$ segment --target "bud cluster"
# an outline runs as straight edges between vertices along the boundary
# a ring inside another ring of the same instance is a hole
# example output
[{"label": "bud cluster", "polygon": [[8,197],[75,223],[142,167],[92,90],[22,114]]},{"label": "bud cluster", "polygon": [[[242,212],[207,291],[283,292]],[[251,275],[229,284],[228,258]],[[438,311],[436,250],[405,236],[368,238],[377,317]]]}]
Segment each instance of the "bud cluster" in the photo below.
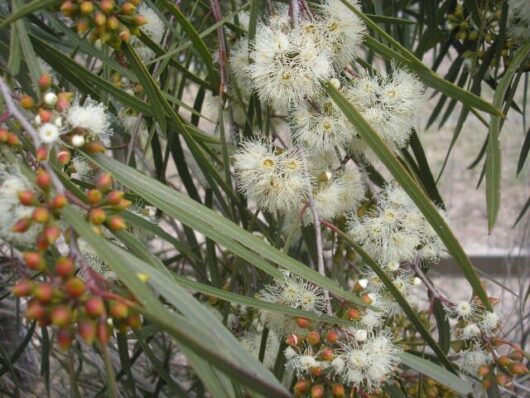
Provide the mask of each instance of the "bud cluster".
[{"label": "bud cluster", "polygon": [[482,380],[482,385],[486,388],[490,388],[495,385],[500,385],[506,388],[513,388],[512,381],[514,377],[527,375],[530,372],[524,363],[525,357],[524,353],[520,347],[512,343],[504,341],[498,338],[491,339],[491,345],[496,348],[508,345],[510,348],[506,355],[494,356],[494,360],[489,364],[484,364],[478,368],[478,375]]},{"label": "bud cluster", "polygon": [[116,190],[112,190],[112,178],[110,173],[101,173],[96,179],[96,184],[95,188],[86,191],[86,200],[89,206],[87,214],[87,220],[92,224],[93,228],[98,234],[102,234],[101,226],[104,225],[112,231],[117,231],[125,229],[126,225],[123,219],[118,213],[125,210],[131,205],[131,201],[124,198],[124,192]]},{"label": "bud cluster", "polygon": [[104,292],[91,292],[88,283],[76,276],[76,265],[71,257],[59,257],[55,262],[54,266],[50,267],[42,254],[37,252],[25,252],[23,256],[27,267],[34,271],[40,272],[48,276],[47,281],[38,281],[27,279],[19,281],[12,289],[12,293],[17,297],[28,299],[26,313],[26,319],[36,321],[41,326],[53,326],[57,328],[57,343],[63,349],[68,349],[71,345],[76,334],[87,343],[91,344],[96,341],[103,345],[107,344],[112,334],[112,329],[116,328],[122,332],[126,332],[128,328],[137,329],[141,327],[141,316],[132,308],[133,303],[131,299],[123,299],[116,295],[108,294]]},{"label": "bud cluster", "polygon": [[89,33],[89,38],[93,41],[99,40],[110,45],[115,48],[119,48],[122,42],[128,42],[132,35],[137,36],[141,35],[140,27],[148,22],[145,17],[137,13],[137,8],[140,4],[142,0],[115,1],[117,0],[63,0],[60,8],[63,14],[74,21],[78,33],[83,34]]}]

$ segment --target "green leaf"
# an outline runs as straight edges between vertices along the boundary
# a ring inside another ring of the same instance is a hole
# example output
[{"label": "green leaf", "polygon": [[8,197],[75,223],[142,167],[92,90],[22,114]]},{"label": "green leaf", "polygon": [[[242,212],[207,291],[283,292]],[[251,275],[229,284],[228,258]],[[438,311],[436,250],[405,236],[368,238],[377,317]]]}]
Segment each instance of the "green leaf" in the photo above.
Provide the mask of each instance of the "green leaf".
[{"label": "green leaf", "polygon": [[41,9],[47,8],[59,3],[62,0],[36,0],[20,8],[15,12],[5,19],[4,21],[0,22],[0,29],[1,29],[16,21],[25,16]]},{"label": "green leaf", "polygon": [[472,383],[463,380],[454,374],[426,359],[404,352],[399,354],[402,363],[411,368],[416,370],[421,373],[426,375],[435,380],[448,387],[452,390],[462,395],[467,395],[473,392]]},{"label": "green leaf", "polygon": [[[488,135],[488,140],[486,154],[485,174],[486,182],[486,199],[488,218],[488,228],[490,232],[494,226],[496,221],[500,205],[501,185],[501,152],[499,136],[501,127],[501,117],[496,115],[492,115]],[[504,75],[500,81],[494,95],[494,105],[499,108],[501,107],[513,77],[530,52],[530,42],[526,42],[514,55],[510,64]]]},{"label": "green leaf", "polygon": [[364,140],[390,172],[395,179],[410,197],[437,233],[457,263],[476,294],[488,310],[492,310],[488,297],[483,288],[477,273],[465,252],[446,222],[437,209],[395,156],[391,149],[384,143],[376,132],[366,121],[356,108],[352,106],[344,96],[331,84],[325,84],[326,91],[353,125]]},{"label": "green leaf", "polygon": [[147,176],[104,155],[99,154],[95,155],[87,155],[89,159],[102,168],[112,173],[113,177],[153,205],[167,214],[222,245],[238,256],[266,272],[274,277],[282,277],[281,272],[274,266],[270,262],[282,267],[323,288],[338,296],[362,306],[367,306],[358,297],[342,289],[338,284],[292,258],[208,208],[194,201],[187,196]]},{"label": "green leaf", "polygon": [[[98,255],[117,275],[135,296],[141,305],[138,309],[143,315],[174,336],[177,341],[211,363],[224,373],[253,390],[266,396],[290,397],[289,393],[259,361],[250,355],[217,319],[217,318],[185,291],[172,282],[164,271],[152,267],[131,254],[97,235],[74,208],[67,206],[62,213],[69,225],[95,250]],[[150,286],[152,286],[183,314],[181,315],[168,309],[158,300]],[[147,273],[150,277],[148,283],[142,282],[138,277],[138,273]]]}]

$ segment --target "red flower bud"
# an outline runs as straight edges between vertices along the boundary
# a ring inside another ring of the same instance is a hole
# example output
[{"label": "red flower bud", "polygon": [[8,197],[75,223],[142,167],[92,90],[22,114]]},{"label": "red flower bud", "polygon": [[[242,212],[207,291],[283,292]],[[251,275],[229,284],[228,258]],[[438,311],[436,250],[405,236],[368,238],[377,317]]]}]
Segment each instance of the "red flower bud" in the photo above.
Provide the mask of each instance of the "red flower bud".
[{"label": "red flower bud", "polygon": [[311,389],[311,398],[320,398],[324,397],[324,388],[322,384],[316,384],[318,385],[314,385]]},{"label": "red flower bud", "polygon": [[74,263],[72,259],[68,257],[61,257],[57,259],[55,266],[55,271],[59,276],[63,278],[67,278],[71,277],[74,273],[75,271],[75,267]]},{"label": "red flower bud", "polygon": [[106,224],[108,228],[112,231],[118,231],[122,230],[126,228],[126,224],[122,217],[115,215],[108,218]]},{"label": "red flower bud", "polygon": [[98,175],[96,179],[96,186],[99,190],[103,192],[107,192],[111,190],[112,189],[112,185],[113,183],[111,174],[107,172],[103,172]]},{"label": "red flower bud", "polygon": [[296,324],[301,328],[307,328],[310,326],[310,322],[309,319],[305,318],[296,317]]},{"label": "red flower bud", "polygon": [[52,199],[51,204],[52,208],[55,209],[62,209],[68,202],[66,196],[59,194]]},{"label": "red flower bud", "polygon": [[44,74],[39,77],[38,84],[39,88],[41,91],[45,91],[49,89],[50,88],[52,84],[52,80],[51,76],[47,74]]},{"label": "red flower bud", "polygon": [[132,202],[126,199],[122,199],[115,207],[114,205],[114,209],[118,211],[123,211],[130,207],[132,203]]},{"label": "red flower bud", "polygon": [[512,363],[510,366],[510,372],[515,375],[523,375],[528,373],[529,371],[527,367],[523,364],[519,362],[515,362],[517,363]]},{"label": "red flower bud", "polygon": [[[357,320],[361,318],[361,315],[359,310],[352,308],[348,310],[346,314],[348,319],[351,320]],[[370,298],[369,300],[371,301]]]},{"label": "red flower bud", "polygon": [[24,205],[24,206],[28,206],[35,205],[36,203],[34,192],[30,190],[24,190],[26,191],[22,191],[18,192],[18,196],[20,203]]},{"label": "red flower bud", "polygon": [[71,162],[72,157],[71,152],[68,150],[62,150],[57,153],[56,158],[59,163],[64,166]]},{"label": "red flower bud", "polygon": [[481,365],[478,370],[478,374],[482,377],[483,377],[487,376],[490,372],[490,367],[487,365]]},{"label": "red flower bud", "polygon": [[85,319],[78,322],[78,330],[79,334],[88,344],[92,344],[96,336],[97,332],[97,328],[96,324],[92,321],[87,319]]},{"label": "red flower bud", "polygon": [[32,223],[32,219],[30,218],[23,218],[19,220],[11,227],[11,231],[17,233],[21,233],[25,232],[30,228]]},{"label": "red flower bud", "polygon": [[102,0],[100,4],[100,7],[101,11],[108,15],[112,13],[114,10],[115,4],[114,0]]},{"label": "red flower bud", "polygon": [[110,337],[110,333],[108,325],[104,322],[100,322],[98,325],[97,334],[97,338],[101,345],[105,346],[108,344]]},{"label": "red flower bud", "polygon": [[8,130],[4,128],[0,128],[0,143],[4,143],[7,142],[8,137],[10,133],[9,132]]},{"label": "red flower bud", "polygon": [[31,300],[28,304],[26,310],[26,318],[30,320],[41,320],[45,317],[46,313],[45,308],[39,302],[35,300]]},{"label": "red flower bud", "polygon": [[51,121],[53,114],[49,110],[43,109],[39,109],[38,114],[42,123],[48,123]]},{"label": "red flower bud", "polygon": [[328,347],[327,347],[323,349],[320,354],[320,358],[325,361],[330,361],[334,359],[335,355],[332,349]]},{"label": "red flower bud", "polygon": [[77,298],[81,296],[86,292],[86,288],[85,284],[81,279],[77,278],[72,278],[66,282],[65,289],[66,293],[72,298]]},{"label": "red flower bud", "polygon": [[59,347],[64,351],[68,350],[71,346],[73,339],[73,335],[69,328],[62,328],[58,330],[57,335],[57,342]]},{"label": "red flower bud", "polygon": [[46,304],[50,302],[53,298],[55,294],[55,291],[52,285],[48,283],[42,283],[37,285],[34,289],[33,294],[36,299],[43,304]]},{"label": "red flower bud", "polygon": [[103,300],[99,297],[91,297],[91,298],[87,300],[84,306],[86,313],[90,316],[96,318],[101,316],[106,313],[105,312],[105,306]]},{"label": "red flower bud", "polygon": [[37,235],[36,244],[35,242],[36,247],[39,251],[43,251],[47,250],[50,245],[48,238],[44,232],[42,232]]},{"label": "red flower bud", "polygon": [[332,394],[333,398],[344,398],[346,395],[344,386],[341,384],[333,384],[332,387]]},{"label": "red flower bud", "polygon": [[10,146],[16,146],[20,145],[20,141],[17,135],[13,133],[9,133],[7,137],[6,143]]},{"label": "red flower bud", "polygon": [[127,326],[128,326],[133,330],[138,330],[142,327],[142,323],[141,316],[138,314],[130,314],[126,321]]},{"label": "red flower bud", "polygon": [[136,7],[132,3],[128,2],[126,2],[122,4],[121,9],[122,13],[126,15],[132,15],[136,11]]},{"label": "red flower bud", "polygon": [[32,281],[26,280],[22,280],[17,283],[12,289],[12,293],[17,297],[26,297],[28,296],[32,293],[34,285]]},{"label": "red flower bud", "polygon": [[107,194],[106,199],[107,202],[112,205],[118,205],[122,200],[124,196],[124,192],[118,191],[112,191]]},{"label": "red flower bud", "polygon": [[293,390],[294,390],[295,395],[300,396],[305,395],[309,390],[311,386],[311,384],[309,380],[298,380],[294,386]]},{"label": "red flower bud", "polygon": [[44,169],[40,169],[38,170],[37,171],[36,182],[39,187],[43,190],[48,190],[51,186],[51,177]]},{"label": "red flower bud", "polygon": [[48,159],[48,149],[45,145],[41,145],[36,151],[36,159],[39,161],[43,161]]},{"label": "red flower bud", "polygon": [[53,325],[60,327],[64,327],[70,324],[72,318],[70,308],[65,305],[59,305],[52,310],[50,318]]},{"label": "red flower bud", "polygon": [[43,257],[40,253],[36,252],[25,252],[22,254],[26,265],[29,268],[36,271],[42,271],[46,269],[46,265],[45,261]]},{"label": "red flower bud", "polygon": [[335,344],[337,341],[339,337],[339,334],[334,330],[329,330],[326,336],[326,340],[331,344]]},{"label": "red flower bud", "polygon": [[110,315],[117,320],[126,319],[129,313],[129,310],[127,305],[119,301],[114,301],[110,303]]},{"label": "red flower bud", "polygon": [[511,361],[509,357],[505,355],[503,355],[499,357],[497,361],[500,366],[505,367],[509,365]]},{"label": "red flower bud", "polygon": [[288,336],[286,340],[286,343],[292,346],[297,346],[299,342],[299,339],[297,335],[296,334],[292,334]]}]

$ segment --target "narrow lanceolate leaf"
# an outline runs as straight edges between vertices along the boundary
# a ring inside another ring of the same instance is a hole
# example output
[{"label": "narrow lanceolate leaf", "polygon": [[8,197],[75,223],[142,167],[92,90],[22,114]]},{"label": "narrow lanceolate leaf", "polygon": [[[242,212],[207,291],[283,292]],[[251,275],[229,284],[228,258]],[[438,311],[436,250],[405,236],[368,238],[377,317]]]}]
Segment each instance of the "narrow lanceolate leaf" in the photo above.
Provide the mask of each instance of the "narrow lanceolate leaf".
[{"label": "narrow lanceolate leaf", "polygon": [[5,19],[4,21],[0,22],[0,29],[1,29],[13,23],[27,15],[32,13],[41,9],[48,8],[60,2],[60,0],[36,0],[20,8],[15,12]]},{"label": "narrow lanceolate leaf", "polygon": [[381,28],[370,18],[352,5],[346,0],[341,0],[349,9],[365,22],[368,27],[378,34],[400,55],[399,57],[389,58],[389,55],[393,50],[369,36],[366,37],[368,46],[381,55],[389,60],[394,59],[407,66],[418,75],[424,83],[452,98],[456,99],[466,105],[491,114],[501,116],[502,112],[496,107],[472,93],[463,89],[444,79],[421,62],[414,54]]},{"label": "narrow lanceolate leaf", "polygon": [[[486,165],[485,169],[486,185],[486,199],[488,218],[488,226],[490,233],[494,225],[499,211],[501,191],[501,150],[499,137],[501,126],[501,117],[496,115],[492,115],[488,135],[488,141],[486,155]],[[494,105],[500,108],[508,90],[513,77],[530,52],[530,42],[528,42],[517,51],[503,77],[500,81],[494,95]]]},{"label": "narrow lanceolate leaf", "polygon": [[463,380],[454,374],[426,359],[413,355],[409,353],[403,352],[399,356],[403,364],[424,374],[446,386],[452,390],[464,396],[471,394],[473,390],[471,383]]},{"label": "narrow lanceolate leaf", "polygon": [[100,167],[111,172],[116,179],[150,203],[177,220],[210,238],[226,248],[236,255],[275,277],[281,277],[281,273],[272,263],[284,268],[344,299],[362,306],[367,306],[358,297],[342,289],[338,284],[276,249],[274,247],[203,205],[197,203],[187,196],[105,155],[99,154],[95,155],[87,155],[91,160]]},{"label": "narrow lanceolate leaf", "polygon": [[[265,396],[289,397],[290,395],[277,379],[255,358],[241,346],[237,340],[213,314],[188,293],[173,282],[164,268],[155,268],[126,251],[95,234],[89,225],[74,208],[67,206],[62,213],[69,225],[95,250],[98,255],[130,290],[141,305],[138,309],[150,320],[173,335],[180,344],[207,360],[218,369],[236,381]],[[155,295],[154,291],[164,296],[168,303],[176,308],[179,314],[167,308]],[[140,279],[137,274],[148,274],[147,282]]]},{"label": "narrow lanceolate leaf", "polygon": [[350,104],[346,98],[334,87],[330,84],[326,84],[325,88],[328,93],[365,141],[387,168],[395,179],[415,203],[418,208],[433,227],[457,263],[476,294],[487,309],[493,310],[479,279],[478,275],[467,255],[446,222],[437,209],[399,161],[389,147],[384,143],[376,132],[366,121],[356,108]]}]

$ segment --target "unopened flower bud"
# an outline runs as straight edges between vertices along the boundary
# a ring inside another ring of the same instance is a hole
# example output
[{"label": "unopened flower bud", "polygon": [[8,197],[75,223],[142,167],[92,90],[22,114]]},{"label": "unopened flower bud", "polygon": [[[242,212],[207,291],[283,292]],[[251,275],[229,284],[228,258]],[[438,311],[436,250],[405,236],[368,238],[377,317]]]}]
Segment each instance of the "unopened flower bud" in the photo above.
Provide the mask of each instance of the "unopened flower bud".
[{"label": "unopened flower bud", "polygon": [[85,319],[78,322],[78,332],[80,336],[84,339],[86,343],[91,344],[92,344],[96,336],[97,332],[97,327],[95,322],[87,319]]},{"label": "unopened flower bud", "polygon": [[100,153],[105,151],[105,147],[103,145],[100,141],[92,141],[88,143],[86,143],[83,147],[83,149],[87,152],[91,154]]},{"label": "unopened flower bud", "polygon": [[27,206],[35,205],[36,203],[34,192],[30,190],[24,190],[26,191],[22,191],[18,192],[18,196],[19,200],[22,205]]},{"label": "unopened flower bud", "polygon": [[312,345],[316,345],[320,343],[320,335],[319,333],[315,331],[312,331],[308,333],[307,338],[307,342]]},{"label": "unopened flower bud", "polygon": [[333,384],[332,387],[332,394],[333,398],[345,398],[346,394],[345,390],[344,385],[340,384]]},{"label": "unopened flower bud", "polygon": [[9,132],[8,130],[4,128],[0,128],[0,143],[6,143],[8,138]]},{"label": "unopened flower bud", "polygon": [[92,298],[88,299],[84,305],[85,310],[88,315],[95,318],[99,317],[104,314],[105,314],[105,306],[103,300],[99,297],[90,297]]},{"label": "unopened flower bud", "polygon": [[29,280],[22,280],[17,283],[12,289],[12,293],[17,297],[26,297],[30,295],[32,293],[34,286],[33,282]]},{"label": "unopened flower bud", "polygon": [[87,199],[90,204],[95,205],[99,204],[101,202],[102,198],[102,192],[98,189],[92,189],[87,191]]},{"label": "unopened flower bud", "polygon": [[352,308],[347,311],[346,315],[349,320],[357,320],[361,318],[361,316],[360,311],[354,308]]},{"label": "unopened flower bud", "polygon": [[21,233],[25,232],[31,227],[32,223],[32,219],[29,217],[25,217],[15,222],[15,224],[11,227],[11,231],[17,233]]},{"label": "unopened flower bud", "polygon": [[68,350],[71,347],[73,339],[73,335],[69,328],[62,328],[58,330],[57,335],[57,343],[60,348],[64,351]]},{"label": "unopened flower bud", "polygon": [[25,263],[27,267],[33,270],[38,271],[43,271],[46,267],[46,263],[43,257],[40,253],[36,252],[24,252],[22,255]]},{"label": "unopened flower bud", "polygon": [[59,327],[64,327],[70,324],[71,320],[71,312],[69,308],[65,305],[59,305],[53,309],[50,316],[52,324]]},{"label": "unopened flower bud", "polygon": [[118,231],[122,230],[126,228],[126,224],[122,217],[115,215],[107,218],[106,225],[111,231]]},{"label": "unopened flower bud", "polygon": [[78,278],[71,278],[66,282],[65,286],[65,290],[68,295],[72,298],[77,298],[82,296],[86,291],[86,287],[85,282]]},{"label": "unopened flower bud", "polygon": [[43,319],[46,314],[45,308],[36,300],[31,300],[28,304],[26,308],[26,311],[25,316],[30,320],[39,320]]},{"label": "unopened flower bud", "polygon": [[[47,160],[48,156],[48,148],[44,145],[43,145],[36,149],[36,158],[38,161],[42,161]],[[48,124],[47,126],[49,126]]]},{"label": "unopened flower bud", "polygon": [[51,76],[47,74],[44,74],[39,77],[38,82],[39,89],[44,92],[45,91],[46,91],[50,88],[52,84],[52,80]]},{"label": "unopened flower bud", "polygon": [[100,225],[104,223],[106,219],[106,214],[104,210],[100,208],[96,208],[91,210],[89,214],[89,218],[90,222],[96,225]]},{"label": "unopened flower bud", "polygon": [[527,367],[523,364],[519,362],[515,362],[510,365],[510,372],[515,375],[523,375],[528,373],[529,371]]},{"label": "unopened flower bud", "polygon": [[43,224],[49,221],[49,213],[48,209],[43,207],[39,207],[34,210],[32,216],[33,221]]},{"label": "unopened flower bud", "polygon": [[34,288],[33,294],[34,296],[40,303],[45,304],[49,303],[53,298],[54,296],[54,290],[53,286],[48,283],[41,283]]},{"label": "unopened flower bud", "polygon": [[119,301],[115,301],[110,303],[110,315],[114,318],[119,320],[127,318],[128,314],[129,314],[129,310],[127,305]]},{"label": "unopened flower bud", "polygon": [[64,166],[71,162],[72,157],[71,152],[68,150],[62,150],[57,153],[56,158],[59,163]]},{"label": "unopened flower bud", "polygon": [[13,133],[9,133],[7,137],[6,143],[10,146],[14,147],[20,145],[20,141],[17,135]]},{"label": "unopened flower bud", "polygon": [[67,197],[61,194],[58,194],[52,199],[51,204],[52,208],[55,209],[62,209],[68,202]]},{"label": "unopened flower bud", "polygon": [[74,263],[72,259],[68,257],[61,257],[57,259],[55,266],[55,271],[60,277],[65,278],[69,278],[73,275],[75,271],[75,267]]},{"label": "unopened flower bud", "polygon": [[53,224],[45,227],[43,231],[43,235],[45,236],[47,243],[51,245],[55,243],[59,238],[61,235],[62,230],[61,229],[57,224]]},{"label": "unopened flower bud", "polygon": [[105,322],[101,322],[98,324],[97,337],[97,338],[101,345],[105,346],[108,344],[110,337],[110,333],[109,328]]},{"label": "unopened flower bud", "polygon": [[297,317],[296,320],[296,324],[301,328],[308,328],[310,325],[310,323],[309,319],[305,318]]},{"label": "unopened flower bud", "polygon": [[293,389],[296,396],[302,396],[304,395],[308,392],[311,386],[311,384],[309,380],[298,380]]},{"label": "unopened flower bud", "polygon": [[47,189],[48,191],[51,186],[51,178],[49,174],[43,169],[39,169],[37,172],[36,178],[36,182],[38,186],[42,189],[46,191]]},{"label": "unopened flower bud", "polygon": [[122,4],[121,9],[122,13],[126,15],[133,15],[136,10],[136,9],[135,5],[130,2],[126,2]]},{"label": "unopened flower bud", "polygon": [[25,109],[28,110],[33,108],[35,104],[35,103],[32,97],[27,95],[25,95],[21,97],[20,102],[21,106]]},{"label": "unopened flower bud", "polygon": [[108,193],[106,197],[106,200],[109,204],[113,205],[117,205],[120,203],[124,196],[124,192],[120,191],[113,191],[109,193]]},{"label": "unopened flower bud", "polygon": [[44,109],[40,109],[38,114],[40,118],[41,123],[43,123],[43,124],[51,122],[51,120],[53,116],[52,112],[51,112],[48,110]]},{"label": "unopened flower bud", "polygon": [[106,192],[112,189],[112,178],[111,174],[107,172],[102,172],[104,173],[99,174],[96,179],[96,186],[100,191],[105,192]]},{"label": "unopened flower bud", "polygon": [[331,344],[335,344],[338,340],[339,336],[337,332],[333,330],[331,330],[327,332],[326,338],[327,342]]},{"label": "unopened flower bud", "polygon": [[335,355],[332,349],[328,347],[325,347],[320,353],[320,358],[325,361],[331,361],[334,359]]},{"label": "unopened flower bud", "polygon": [[44,102],[46,105],[53,106],[57,103],[57,95],[53,92],[50,91],[50,92],[45,93],[44,98]]},{"label": "unopened flower bud", "polygon": [[324,397],[324,387],[322,384],[318,384],[311,387],[311,398],[320,398]]}]

